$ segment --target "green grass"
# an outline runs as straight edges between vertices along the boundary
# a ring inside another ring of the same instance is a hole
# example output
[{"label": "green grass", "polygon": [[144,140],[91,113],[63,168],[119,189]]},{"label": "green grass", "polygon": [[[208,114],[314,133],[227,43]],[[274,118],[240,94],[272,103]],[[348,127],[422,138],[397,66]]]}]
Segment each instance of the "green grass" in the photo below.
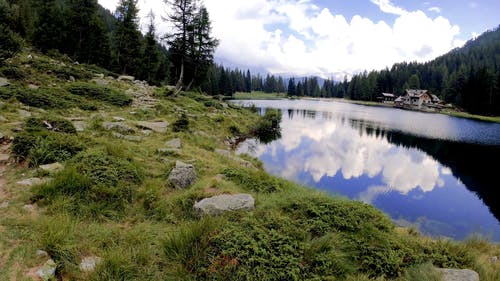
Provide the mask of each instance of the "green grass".
[{"label": "green grass", "polygon": [[286,98],[288,94],[284,93],[267,93],[260,91],[253,91],[249,93],[245,92],[238,92],[234,94],[233,93],[233,98],[242,100],[249,99],[279,99]]},{"label": "green grass", "polygon": [[[53,160],[61,161],[66,168],[53,175],[50,182],[30,188],[20,188],[15,182],[22,179],[43,175],[22,162],[9,167],[4,176],[6,183],[2,188],[9,203],[0,216],[0,280],[29,280],[25,273],[44,263],[47,258],[34,256],[37,249],[46,250],[58,265],[58,278],[65,280],[403,280],[438,280],[433,266],[471,268],[480,273],[482,280],[499,280],[500,265],[489,262],[489,258],[500,255],[500,246],[476,236],[464,242],[430,239],[411,230],[396,228],[387,216],[370,205],[330,196],[265,173],[261,161],[248,156],[237,156],[252,163],[254,167],[242,167],[239,160],[215,154],[215,148],[227,149],[226,138],[252,132],[258,124],[273,123],[271,116],[266,121],[250,110],[222,103],[216,99],[196,93],[181,93],[176,97],[164,95],[164,89],[156,89],[159,102],[154,108],[129,110],[111,103],[98,94],[75,95],[68,92],[65,76],[73,71],[81,71],[77,85],[84,85],[85,91],[93,92],[96,87],[88,82],[89,76],[97,70],[83,66],[63,65],[38,54],[31,68],[18,68],[28,62],[22,53],[6,71],[13,76],[13,89],[24,88],[28,82],[53,83],[66,94],[88,101],[103,110],[97,114],[74,107],[49,107],[44,111],[32,109],[33,119],[22,119],[16,112],[23,106],[15,99],[3,96],[2,115],[9,121],[0,124],[1,131],[9,131],[22,121],[25,131],[12,136],[16,137],[12,149],[20,158],[37,163]],[[255,210],[230,213],[213,218],[201,217],[193,210],[193,204],[201,199],[223,193],[249,193],[255,197]],[[141,120],[161,120],[171,123],[166,133],[152,133],[139,143],[114,138],[99,124],[121,115],[130,123]],[[194,164],[199,179],[186,190],[173,189],[167,182],[168,175],[177,160]],[[103,259],[93,273],[82,273],[78,268],[81,257],[95,255]],[[173,138],[181,138],[182,152],[158,154],[157,149]],[[78,117],[89,123],[89,129],[77,133],[65,118]],[[132,86],[116,81],[107,86],[111,93],[122,93]],[[24,204],[37,204],[33,213],[23,209]],[[54,129],[48,129],[43,121],[50,123]],[[51,68],[65,73],[52,72]]]}]

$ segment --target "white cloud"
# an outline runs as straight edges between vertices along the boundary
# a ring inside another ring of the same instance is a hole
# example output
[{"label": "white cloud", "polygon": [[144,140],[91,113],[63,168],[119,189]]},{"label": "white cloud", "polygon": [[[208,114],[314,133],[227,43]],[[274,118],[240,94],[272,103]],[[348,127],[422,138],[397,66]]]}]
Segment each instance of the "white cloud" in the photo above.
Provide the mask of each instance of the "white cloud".
[{"label": "white cloud", "polygon": [[433,7],[431,7],[427,10],[429,11],[437,13],[441,13],[441,9],[439,7],[435,6]]},{"label": "white cloud", "polygon": [[[457,39],[460,29],[441,16],[434,18],[427,16],[423,11],[409,11],[394,5],[390,0],[370,0],[383,11],[397,16],[393,22],[379,21],[375,22],[368,18],[356,15],[349,19],[326,8],[320,8],[311,0],[233,0],[229,1],[211,0],[204,0],[212,21],[213,35],[221,41],[216,51],[216,58],[244,68],[257,68],[280,74],[289,73],[296,75],[317,75],[342,79],[345,74],[353,74],[362,70],[381,69],[400,61],[427,61],[465,43]],[[140,0],[139,4],[142,18],[152,9],[155,13],[165,15],[166,5],[160,0]],[[105,7],[114,10],[117,0],[99,0]],[[168,25],[162,22],[157,31],[165,34],[168,30]],[[161,18],[157,15],[157,23],[161,22]],[[146,19],[140,24],[146,27]]]},{"label": "white cloud", "polygon": [[405,9],[398,7],[392,4],[390,0],[372,0],[370,1],[378,6],[379,6],[380,10],[386,13],[388,13],[402,16],[408,13]]}]

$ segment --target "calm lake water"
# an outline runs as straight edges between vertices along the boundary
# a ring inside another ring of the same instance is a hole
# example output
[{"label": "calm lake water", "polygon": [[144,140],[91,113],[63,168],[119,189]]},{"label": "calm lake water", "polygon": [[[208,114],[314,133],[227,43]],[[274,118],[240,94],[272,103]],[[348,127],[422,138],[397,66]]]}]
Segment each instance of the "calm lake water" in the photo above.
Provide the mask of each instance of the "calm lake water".
[{"label": "calm lake water", "polygon": [[261,159],[264,163],[266,170],[275,175],[315,188],[372,204],[386,213],[400,226],[416,226],[421,232],[434,236],[446,236],[461,240],[474,233],[480,233],[494,241],[500,242],[500,165],[500,124],[481,122],[442,115],[416,112],[380,107],[373,107],[330,101],[296,100],[257,100],[253,101],[235,101],[241,104],[253,104],[263,112],[268,108],[279,108],[283,114],[281,139],[265,145],[250,139],[237,149],[239,153],[248,153]]}]

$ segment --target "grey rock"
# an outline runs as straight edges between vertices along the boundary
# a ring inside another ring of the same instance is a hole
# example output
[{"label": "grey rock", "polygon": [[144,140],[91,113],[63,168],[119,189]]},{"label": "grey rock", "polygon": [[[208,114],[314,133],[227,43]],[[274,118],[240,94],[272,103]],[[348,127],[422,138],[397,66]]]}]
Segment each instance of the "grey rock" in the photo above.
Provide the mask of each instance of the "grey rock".
[{"label": "grey rock", "polygon": [[493,264],[498,262],[498,257],[496,256],[491,257],[489,259],[490,263],[494,263]]},{"label": "grey rock", "polygon": [[83,258],[79,266],[80,270],[86,272],[94,271],[96,266],[102,261],[102,258],[95,256],[89,256]]},{"label": "grey rock", "polygon": [[42,250],[40,250],[40,249],[36,251],[36,256],[44,257],[48,257],[49,255],[46,251]]},{"label": "grey rock", "polygon": [[74,82],[77,80],[72,76],[70,76],[69,79],[69,81]]},{"label": "grey rock", "polygon": [[177,149],[181,149],[181,142],[180,138],[176,138],[171,140],[170,140],[165,143],[165,146],[169,148]]},{"label": "grey rock", "polygon": [[0,209],[3,209],[8,207],[9,206],[9,202],[7,201],[3,202],[0,204]]},{"label": "grey rock", "polygon": [[39,89],[39,86],[33,84],[29,84],[28,87],[30,89],[36,90]]},{"label": "grey rock", "polygon": [[215,153],[216,153],[223,156],[228,157],[228,158],[231,157],[231,152],[229,150],[219,149],[215,149]]},{"label": "grey rock", "polygon": [[36,178],[32,178],[26,179],[16,182],[17,185],[26,186],[31,186],[44,183],[47,180],[43,180],[39,178],[34,177]]},{"label": "grey rock", "polygon": [[139,121],[135,124],[138,128],[151,130],[155,132],[161,133],[165,133],[169,124],[168,122],[163,121],[153,122],[143,121]]},{"label": "grey rock", "polygon": [[45,264],[37,271],[38,275],[43,281],[47,281],[55,277],[56,267],[57,269],[57,264],[51,259],[50,259],[45,262]]},{"label": "grey rock", "polygon": [[34,212],[36,208],[36,205],[32,204],[25,204],[23,207],[23,209],[29,212]]},{"label": "grey rock", "polygon": [[21,117],[28,118],[32,116],[31,112],[21,109],[18,109],[18,113]]},{"label": "grey rock", "polygon": [[90,81],[93,82],[97,84],[97,85],[104,86],[110,83],[107,80],[99,78],[95,78]]},{"label": "grey rock", "polygon": [[184,163],[180,161],[176,161],[176,165],[169,174],[168,181],[175,186],[174,187],[183,189],[188,187],[192,185],[197,179],[196,171],[193,165]]},{"label": "grey rock", "polygon": [[72,121],[73,125],[75,128],[77,132],[81,132],[85,130],[88,126],[87,122],[83,121]]},{"label": "grey rock", "polygon": [[237,160],[240,165],[241,166],[247,168],[255,168],[253,164],[250,162],[240,158],[237,158]]},{"label": "grey rock", "polygon": [[119,76],[118,79],[120,81],[128,81],[132,82],[136,79],[132,76],[122,75],[123,76]]},{"label": "grey rock", "polygon": [[7,121],[7,119],[5,117],[1,116],[0,117],[0,121],[3,122]]},{"label": "grey rock", "polygon": [[479,274],[476,272],[472,270],[468,269],[445,269],[441,268],[437,270],[440,271],[443,277],[443,281],[479,281]]},{"label": "grey rock", "polygon": [[10,85],[9,81],[8,80],[8,79],[1,77],[0,78],[0,87],[2,87]]},{"label": "grey rock", "polygon": [[60,171],[61,170],[64,168],[62,164],[57,162],[55,163],[53,163],[44,165],[40,165],[39,168],[44,171],[47,172],[51,173]]},{"label": "grey rock", "polygon": [[138,136],[128,135],[124,135],[116,132],[112,132],[112,135],[117,138],[124,139],[130,141],[136,142],[140,142],[142,141],[142,137]]},{"label": "grey rock", "polygon": [[114,120],[112,121],[121,122],[126,121],[126,119],[122,117],[115,116],[111,118]]},{"label": "grey rock", "polygon": [[10,157],[9,154],[1,154],[0,152],[0,164],[8,163]]},{"label": "grey rock", "polygon": [[94,78],[103,79],[104,78],[104,74],[100,73],[96,74],[94,74]]},{"label": "grey rock", "polygon": [[135,129],[129,126],[124,123],[120,122],[103,122],[102,126],[103,126],[104,129],[109,130],[117,131],[123,133],[134,133],[135,131]]},{"label": "grey rock", "polygon": [[208,215],[212,216],[221,214],[228,211],[245,210],[250,210],[254,209],[255,202],[252,196],[248,194],[242,194],[230,195],[224,194],[222,195],[215,196],[208,198],[206,198],[194,204],[194,208],[199,214]]}]

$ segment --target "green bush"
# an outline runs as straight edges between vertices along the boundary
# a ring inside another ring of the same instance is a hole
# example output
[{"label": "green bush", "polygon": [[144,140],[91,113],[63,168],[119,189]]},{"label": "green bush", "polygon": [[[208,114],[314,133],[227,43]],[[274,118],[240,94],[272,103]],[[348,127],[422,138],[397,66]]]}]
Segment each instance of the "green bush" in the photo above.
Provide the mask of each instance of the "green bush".
[{"label": "green bush", "polygon": [[173,123],[172,128],[174,132],[178,132],[187,131],[189,128],[189,120],[186,114],[183,113],[179,119],[178,119]]},{"label": "green bush", "polygon": [[271,176],[265,172],[261,171],[250,171],[246,169],[240,168],[226,168],[222,173],[230,180],[237,184],[245,190],[257,192],[269,193],[281,191],[284,189],[283,181]]},{"label": "green bush", "polygon": [[135,164],[128,160],[119,158],[99,151],[88,151],[81,153],[68,163],[64,170],[57,174],[51,182],[38,186],[33,189],[34,199],[53,207],[79,216],[97,218],[122,218],[127,207],[132,201],[136,193],[138,185],[142,182],[142,174],[139,168]]},{"label": "green bush", "polygon": [[27,89],[17,90],[16,94],[16,98],[21,102],[27,105],[41,108],[45,109],[64,108],[69,108],[73,106],[72,100],[64,90],[58,89],[54,89],[41,88],[37,89]]},{"label": "green bush", "polygon": [[261,117],[255,128],[252,131],[252,135],[258,138],[260,142],[265,143],[269,143],[281,137],[281,131],[280,124],[282,116],[280,111],[275,109],[267,109],[265,115]]},{"label": "green bush", "polygon": [[17,135],[14,139],[12,149],[15,155],[21,160],[27,160],[30,166],[35,166],[68,160],[69,159],[85,148],[80,139],[73,135],[62,133],[43,131],[39,131],[37,132],[24,132]]},{"label": "green bush", "polygon": [[164,254],[169,261],[173,263],[180,263],[186,271],[186,273],[199,271],[201,269],[206,267],[205,263],[207,259],[208,249],[210,245],[209,235],[216,229],[217,222],[207,217],[198,222],[191,223],[178,227],[175,232],[170,233],[165,239],[162,244]]},{"label": "green bush", "polygon": [[20,50],[21,46],[17,37],[9,28],[2,23],[0,23],[0,65],[2,65],[6,59],[13,57]]},{"label": "green bush", "polygon": [[40,117],[36,118],[37,117],[31,117],[26,121],[25,128],[26,131],[45,131],[43,130],[72,134],[76,134],[77,132],[73,124],[69,120],[55,116],[51,116],[47,115],[47,116]]},{"label": "green bush", "polygon": [[108,87],[96,85],[91,83],[78,82],[74,83],[67,87],[67,90],[71,93],[75,95],[82,96],[98,100],[114,105],[120,106],[124,106],[128,105],[132,103],[132,98],[125,94],[116,90],[112,89]]},{"label": "green bush", "polygon": [[24,69],[14,66],[4,66],[4,67],[0,69],[0,73],[5,77],[9,78],[10,79],[21,80],[27,77],[28,75]]}]

